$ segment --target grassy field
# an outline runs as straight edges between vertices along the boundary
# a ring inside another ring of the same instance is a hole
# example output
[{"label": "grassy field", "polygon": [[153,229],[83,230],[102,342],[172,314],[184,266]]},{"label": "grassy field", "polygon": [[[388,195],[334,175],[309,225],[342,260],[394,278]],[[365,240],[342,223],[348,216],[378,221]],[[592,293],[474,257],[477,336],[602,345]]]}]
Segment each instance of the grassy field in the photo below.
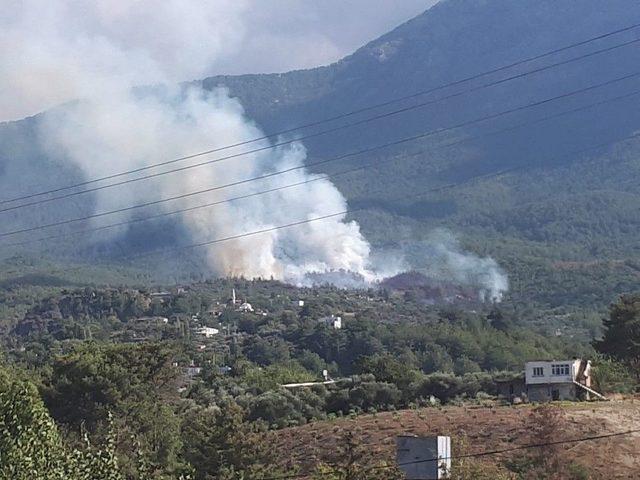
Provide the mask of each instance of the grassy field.
[{"label": "grassy field", "polygon": [[[452,406],[381,413],[314,423],[271,433],[274,446],[283,464],[300,466],[303,472],[319,461],[330,463],[335,460],[336,447],[341,441],[345,431],[354,432],[360,444],[365,446],[371,461],[385,461],[393,463],[395,452],[395,440],[397,435],[447,435],[452,437],[454,455],[506,448],[531,443],[528,421],[533,407],[529,405],[515,406]],[[564,419],[559,423],[557,435],[558,441],[618,432],[640,428],[640,398],[628,398],[604,402],[559,404],[564,414]],[[629,435],[562,445],[562,456],[569,461],[577,461],[587,469],[592,479],[637,479],[640,468],[640,432]],[[482,457],[480,461],[497,464],[513,457],[515,453]]]}]

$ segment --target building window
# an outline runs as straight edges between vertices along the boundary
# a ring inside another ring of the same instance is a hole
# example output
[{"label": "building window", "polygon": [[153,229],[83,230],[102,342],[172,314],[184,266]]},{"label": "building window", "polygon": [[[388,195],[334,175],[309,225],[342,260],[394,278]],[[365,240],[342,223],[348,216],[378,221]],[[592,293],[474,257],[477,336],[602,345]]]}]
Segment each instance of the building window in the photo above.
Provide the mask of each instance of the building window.
[{"label": "building window", "polygon": [[568,376],[570,373],[570,368],[569,364],[552,364],[552,375],[555,376]]},{"label": "building window", "polygon": [[533,367],[533,377],[540,377],[544,376],[544,371],[543,367]]}]

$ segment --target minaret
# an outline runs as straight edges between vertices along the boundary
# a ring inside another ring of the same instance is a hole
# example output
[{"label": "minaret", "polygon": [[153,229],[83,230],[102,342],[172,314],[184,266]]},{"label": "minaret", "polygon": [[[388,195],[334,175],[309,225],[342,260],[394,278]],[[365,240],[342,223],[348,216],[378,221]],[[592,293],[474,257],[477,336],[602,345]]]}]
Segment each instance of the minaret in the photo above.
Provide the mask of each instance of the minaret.
[{"label": "minaret", "polygon": [[236,304],[236,295],[235,288],[233,288],[232,291],[232,302],[235,307]]}]

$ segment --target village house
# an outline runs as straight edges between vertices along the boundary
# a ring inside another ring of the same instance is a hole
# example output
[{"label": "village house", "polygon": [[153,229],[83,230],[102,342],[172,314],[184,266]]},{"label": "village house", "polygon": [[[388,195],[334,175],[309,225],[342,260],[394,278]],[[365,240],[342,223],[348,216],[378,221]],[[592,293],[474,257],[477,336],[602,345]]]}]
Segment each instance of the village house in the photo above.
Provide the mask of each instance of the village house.
[{"label": "village house", "polygon": [[201,374],[202,370],[202,367],[192,364],[186,367],[185,366],[184,372],[187,377],[192,378],[196,376]]},{"label": "village house", "polygon": [[149,295],[150,298],[157,298],[163,301],[167,299],[170,299],[172,295],[171,292],[165,291],[160,291],[158,292],[151,292]]},{"label": "village house", "polygon": [[196,334],[201,336],[205,338],[210,338],[218,334],[219,330],[215,328],[203,326],[196,329],[194,331]]},{"label": "village house", "polygon": [[244,313],[252,313],[255,311],[254,310],[253,306],[249,303],[245,301],[237,308],[237,311]]},{"label": "village house", "polygon": [[342,319],[340,316],[336,316],[332,314],[332,315],[320,318],[318,321],[321,323],[325,324],[327,326],[337,330],[342,328]]},{"label": "village house", "polygon": [[136,323],[159,324],[168,324],[170,320],[166,317],[158,316],[145,316],[143,317],[139,317],[134,320]]},{"label": "village house", "polygon": [[591,362],[579,359],[559,361],[534,361],[525,363],[524,375],[513,379],[497,382],[498,395],[513,402],[523,401],[538,402],[544,402],[562,400],[589,400],[595,398],[605,399],[602,395],[592,389]]}]

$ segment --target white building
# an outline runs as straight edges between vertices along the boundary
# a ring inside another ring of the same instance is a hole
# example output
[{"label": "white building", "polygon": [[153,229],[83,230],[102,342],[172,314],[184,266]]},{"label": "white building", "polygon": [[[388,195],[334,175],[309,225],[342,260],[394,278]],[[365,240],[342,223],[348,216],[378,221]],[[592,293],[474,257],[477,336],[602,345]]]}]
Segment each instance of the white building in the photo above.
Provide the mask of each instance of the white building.
[{"label": "white building", "polygon": [[192,365],[191,365],[185,368],[185,374],[189,377],[194,377],[198,375],[202,372],[202,368],[198,366]]},{"label": "white building", "polygon": [[246,302],[244,302],[239,306],[237,310],[240,312],[246,313],[247,312],[251,313],[254,312],[254,309],[250,303]]},{"label": "white building", "polygon": [[210,338],[219,333],[219,330],[215,328],[203,326],[196,329],[195,328],[195,333],[206,338]]},{"label": "white building", "polygon": [[324,323],[325,325],[333,328],[337,330],[342,328],[342,319],[340,316],[336,316],[332,314],[332,315],[325,317],[320,318],[319,321],[320,323]]},{"label": "white building", "polygon": [[399,436],[396,440],[396,460],[398,468],[404,473],[404,478],[408,480],[437,480],[449,478],[451,470],[451,439],[447,436],[421,437],[413,436]]},{"label": "white building", "polygon": [[561,360],[530,362],[525,363],[524,377],[526,390],[528,399],[533,402],[542,402],[552,400],[576,400],[582,396],[589,400],[589,395],[602,396],[591,388],[591,361],[587,360],[573,359],[575,360]]}]

